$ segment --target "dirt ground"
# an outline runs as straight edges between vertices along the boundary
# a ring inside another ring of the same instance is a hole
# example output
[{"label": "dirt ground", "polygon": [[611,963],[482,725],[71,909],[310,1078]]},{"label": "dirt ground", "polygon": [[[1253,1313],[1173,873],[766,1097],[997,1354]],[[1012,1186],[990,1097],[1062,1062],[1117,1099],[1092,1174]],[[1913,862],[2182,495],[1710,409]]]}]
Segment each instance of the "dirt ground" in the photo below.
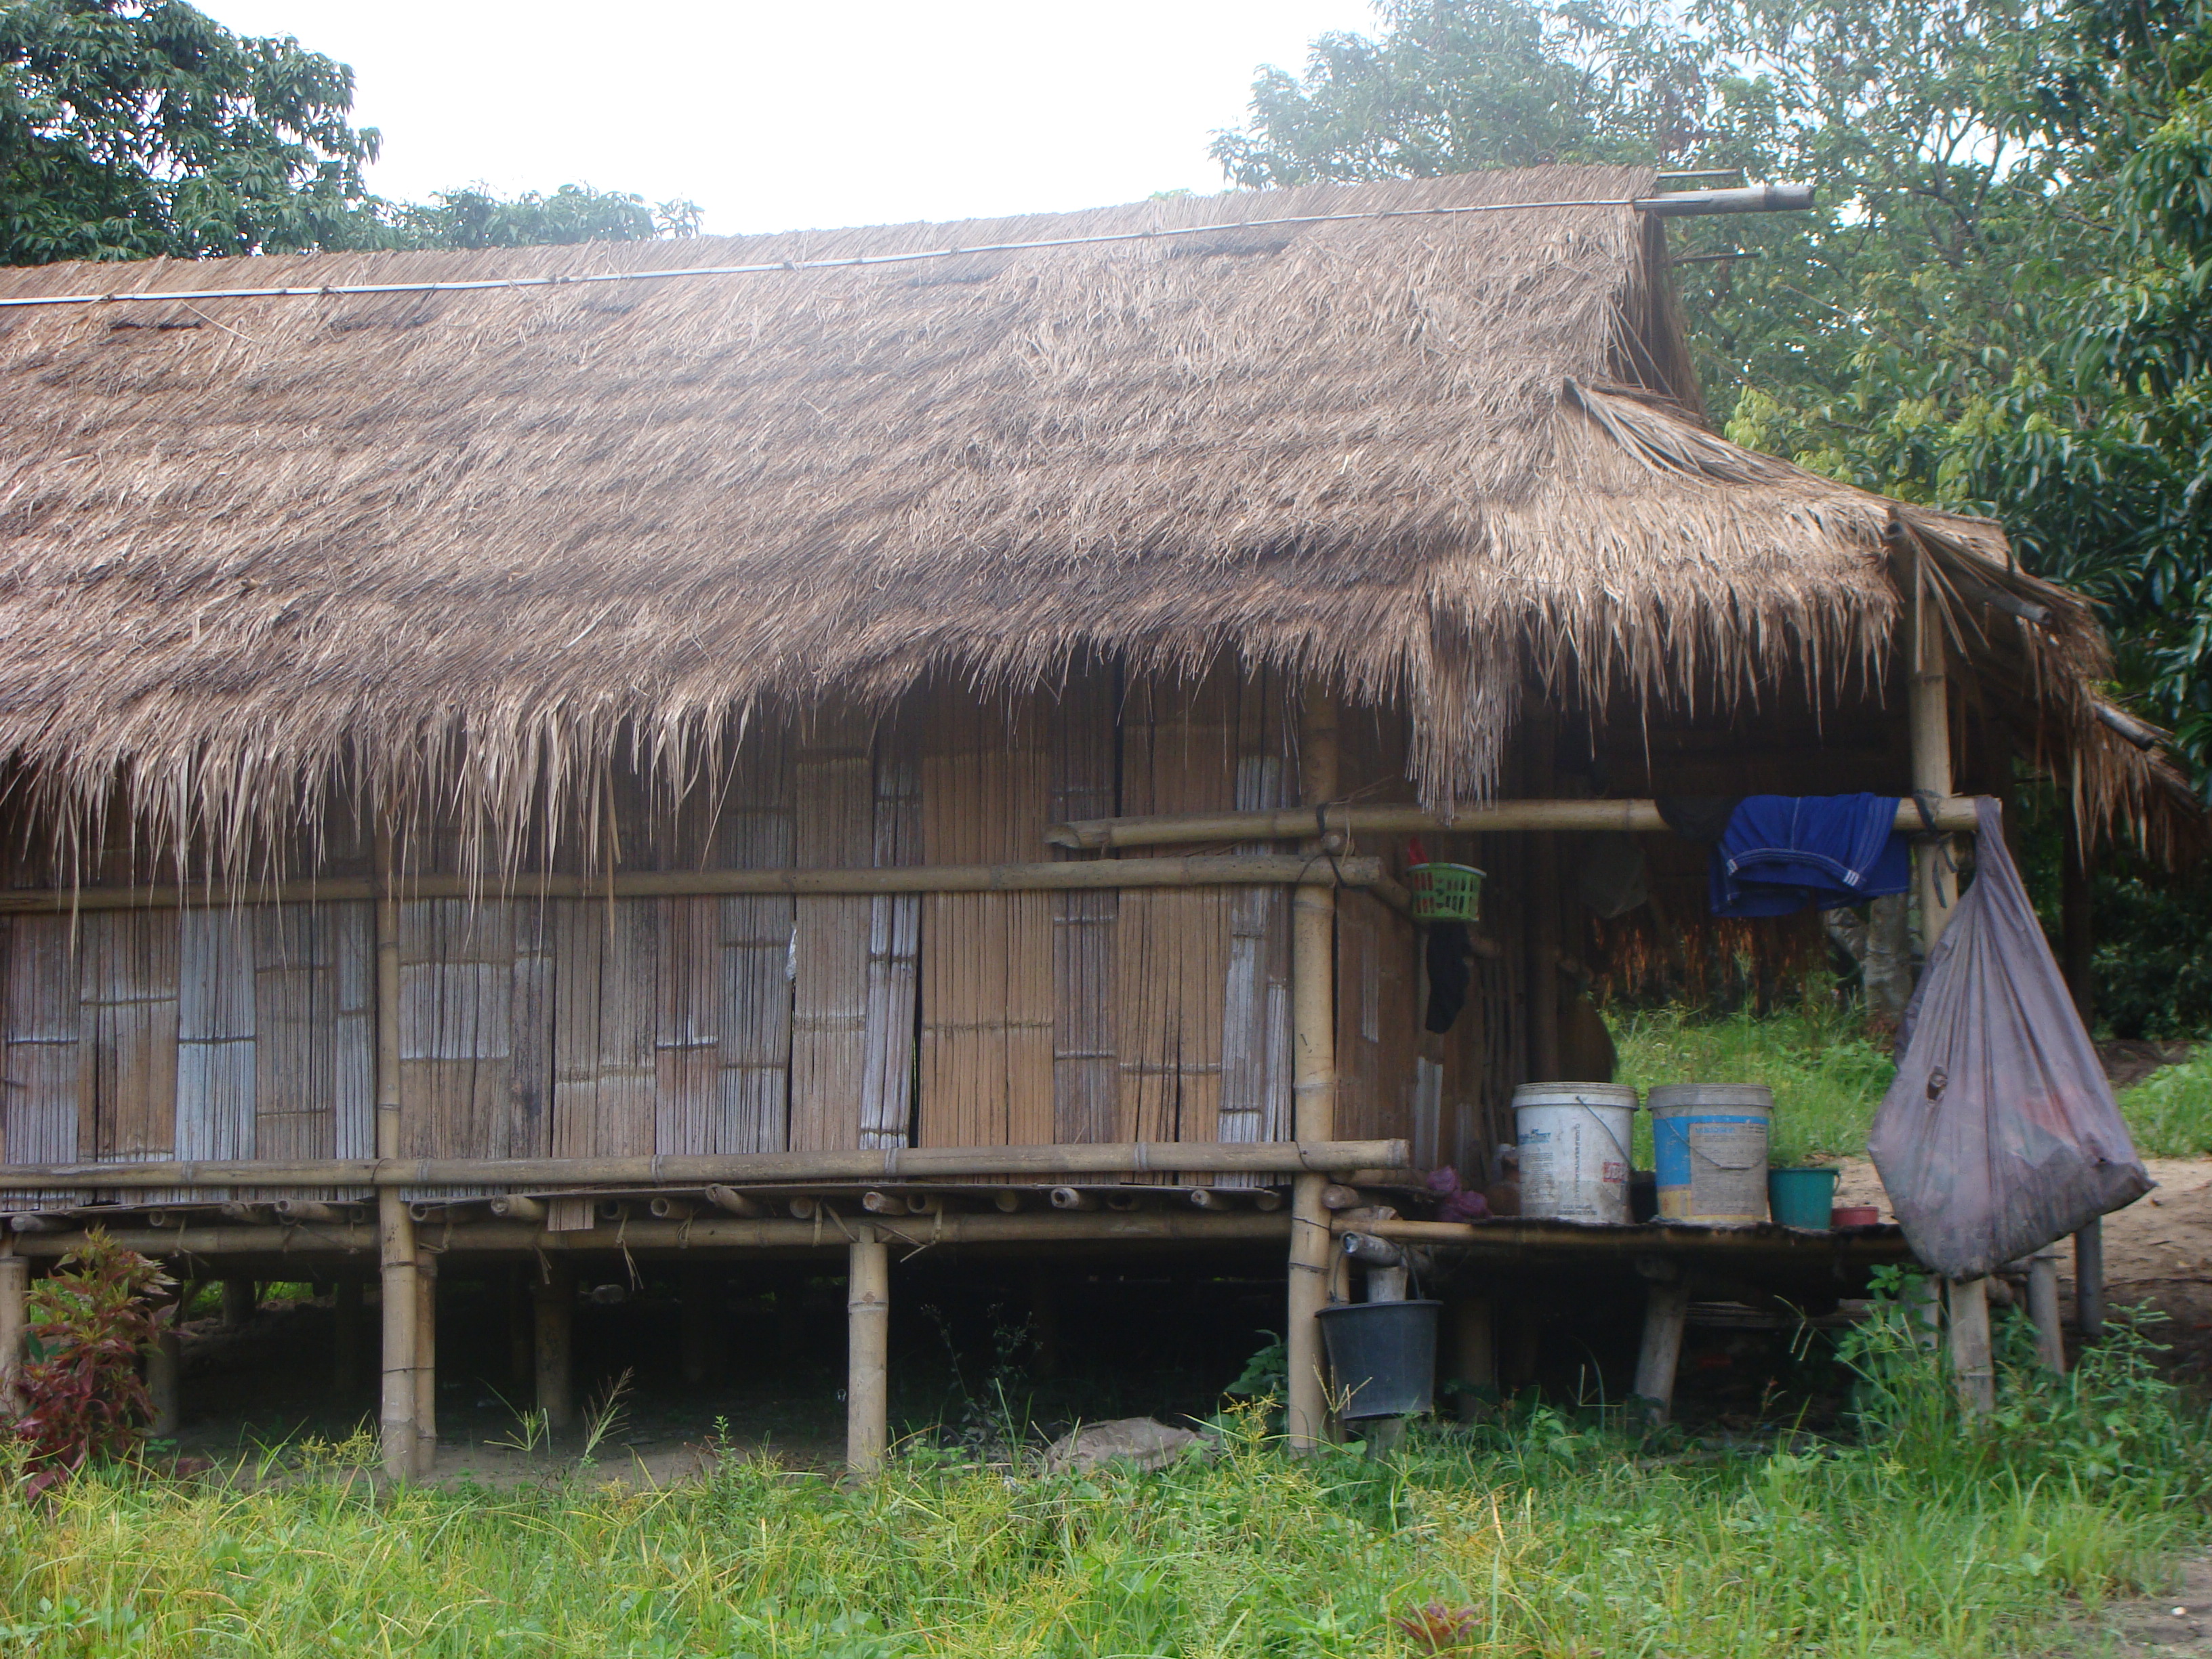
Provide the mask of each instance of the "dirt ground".
[{"label": "dirt ground", "polygon": [[[2164,1311],[2172,1322],[2160,1334],[2175,1347],[2179,1370],[2212,1375],[2212,1159],[2153,1159],[2145,1162],[2158,1187],[2143,1199],[2106,1218],[2103,1227],[2109,1304],[2116,1309],[2147,1302]],[[1878,1205],[1885,1220],[1893,1219],[1878,1176],[1868,1159],[1842,1160],[1837,1202]],[[2074,1291],[2071,1252],[2061,1249],[2062,1298],[2070,1319]]]}]

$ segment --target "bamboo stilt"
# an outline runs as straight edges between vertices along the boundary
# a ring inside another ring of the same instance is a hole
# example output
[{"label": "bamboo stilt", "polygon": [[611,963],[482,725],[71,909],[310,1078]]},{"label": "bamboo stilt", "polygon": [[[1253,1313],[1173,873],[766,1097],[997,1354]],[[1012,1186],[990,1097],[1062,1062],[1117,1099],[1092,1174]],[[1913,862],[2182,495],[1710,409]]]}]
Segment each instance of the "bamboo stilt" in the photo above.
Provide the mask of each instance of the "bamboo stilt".
[{"label": "bamboo stilt", "polygon": [[145,1384],[153,1412],[149,1433],[155,1439],[174,1439],[181,1425],[181,1336],[173,1328],[163,1330],[145,1356]]},{"label": "bamboo stilt", "polygon": [[556,1258],[546,1263],[532,1288],[534,1310],[536,1401],[551,1432],[563,1432],[575,1426],[576,1418],[573,1379],[573,1334],[575,1299],[575,1270],[572,1263]]},{"label": "bamboo stilt", "polygon": [[[412,1478],[417,1462],[416,1338],[420,1316],[415,1226],[404,1196],[397,1186],[378,1189],[382,1343],[380,1420],[384,1472],[392,1480]],[[399,907],[393,889],[395,860],[392,825],[387,818],[380,823],[376,846],[375,1146],[380,1158],[396,1158],[401,1152]]]},{"label": "bamboo stilt", "polygon": [[20,1376],[26,1352],[29,1262],[0,1241],[0,1412],[13,1413],[20,1408]]},{"label": "bamboo stilt", "polygon": [[889,1251],[872,1226],[859,1226],[849,1249],[848,1428],[847,1468],[854,1475],[869,1476],[880,1471],[889,1447],[887,1367],[890,1305]]},{"label": "bamboo stilt", "polygon": [[1456,1411],[1463,1420],[1472,1419],[1498,1388],[1495,1322],[1492,1301],[1487,1295],[1455,1298],[1448,1310],[1452,1346],[1449,1380],[1459,1384]]},{"label": "bamboo stilt", "polygon": [[[1292,1100],[1294,1133],[1303,1141],[1332,1137],[1336,1100],[1334,893],[1332,888],[1302,884],[1293,891],[1291,940]],[[1319,1173],[1298,1175],[1293,1185],[1285,1339],[1288,1369],[1285,1432],[1292,1451],[1311,1450],[1328,1437],[1323,1351],[1318,1315],[1327,1300],[1334,1248],[1323,1194],[1329,1182]],[[1299,759],[1303,793],[1318,808],[1335,796],[1338,785],[1338,737],[1334,700],[1316,688],[1308,690],[1301,712]]]},{"label": "bamboo stilt", "polygon": [[1649,1424],[1656,1426],[1668,1421],[1685,1332],[1689,1297],[1687,1279],[1677,1271],[1649,1284],[1645,1317],[1632,1392]]},{"label": "bamboo stilt", "polygon": [[2074,1234],[2077,1322],[2080,1340],[2085,1343],[2099,1340],[2104,1335],[2106,1319],[2106,1284],[2101,1223],[2100,1218]]},{"label": "bamboo stilt", "polygon": [[534,1269],[528,1266],[518,1266],[510,1269],[507,1279],[509,1386],[516,1398],[532,1399],[536,1370],[535,1310],[530,1291]]},{"label": "bamboo stilt", "polygon": [[696,1389],[709,1380],[719,1313],[720,1274],[711,1268],[693,1267],[686,1270],[681,1279],[679,1294],[679,1343],[681,1375],[685,1384]]},{"label": "bamboo stilt", "polygon": [[416,1479],[426,1479],[434,1472],[437,1442],[436,1410],[436,1358],[438,1257],[430,1251],[418,1248],[416,1262],[416,1341],[414,1389],[416,1437],[413,1471]]},{"label": "bamboo stilt", "polygon": [[228,1332],[243,1328],[252,1319],[257,1303],[256,1283],[250,1279],[226,1278],[221,1281],[221,1327]]},{"label": "bamboo stilt", "polygon": [[2061,1319],[2057,1247],[2053,1244],[2036,1252],[2028,1261],[2028,1305],[2031,1320],[2035,1330],[2039,1359],[2046,1368],[2063,1375],[2067,1368]]},{"label": "bamboo stilt", "polygon": [[1946,1280],[1943,1296],[1948,1316],[1947,1340],[1954,1386],[1961,1410],[1971,1415],[1985,1416],[1995,1409],[1995,1379],[1985,1279]]},{"label": "bamboo stilt", "polygon": [[337,1280],[333,1292],[332,1393],[342,1401],[353,1397],[361,1378],[362,1326],[365,1304],[365,1286],[359,1279],[349,1278]]}]

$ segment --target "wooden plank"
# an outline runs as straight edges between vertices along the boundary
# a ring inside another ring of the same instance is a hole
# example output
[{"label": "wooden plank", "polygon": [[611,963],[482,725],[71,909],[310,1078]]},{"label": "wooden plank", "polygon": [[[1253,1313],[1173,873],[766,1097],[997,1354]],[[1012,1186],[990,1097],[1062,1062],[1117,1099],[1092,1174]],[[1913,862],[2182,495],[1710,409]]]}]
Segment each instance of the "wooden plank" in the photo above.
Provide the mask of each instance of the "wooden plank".
[{"label": "wooden plank", "polygon": [[[792,954],[793,981],[789,1145],[794,1151],[845,1150],[860,1145],[860,1109],[866,1072],[867,960],[872,902],[867,897],[807,897],[797,902]],[[825,711],[814,717],[799,733],[794,763],[794,860],[799,867],[852,867],[870,863],[875,854],[872,724],[847,711]]]},{"label": "wooden plank", "polygon": [[[79,1127],[81,1032],[78,1011],[78,969],[72,938],[72,919],[63,915],[16,917],[11,924],[5,990],[4,1122],[0,1127],[7,1162],[21,1164],[77,1161],[91,1150]],[[18,1208],[52,1207],[83,1201],[83,1188],[0,1194]]]}]

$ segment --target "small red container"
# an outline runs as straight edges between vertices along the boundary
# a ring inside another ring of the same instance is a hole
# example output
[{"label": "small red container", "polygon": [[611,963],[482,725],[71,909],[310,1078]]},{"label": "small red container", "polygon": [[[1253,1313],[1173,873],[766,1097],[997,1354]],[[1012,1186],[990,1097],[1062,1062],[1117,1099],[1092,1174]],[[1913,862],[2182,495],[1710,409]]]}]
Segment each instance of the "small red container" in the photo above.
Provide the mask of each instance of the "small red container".
[{"label": "small red container", "polygon": [[1848,1206],[1832,1208],[1830,1224],[1832,1230],[1879,1224],[1880,1212],[1875,1206]]}]

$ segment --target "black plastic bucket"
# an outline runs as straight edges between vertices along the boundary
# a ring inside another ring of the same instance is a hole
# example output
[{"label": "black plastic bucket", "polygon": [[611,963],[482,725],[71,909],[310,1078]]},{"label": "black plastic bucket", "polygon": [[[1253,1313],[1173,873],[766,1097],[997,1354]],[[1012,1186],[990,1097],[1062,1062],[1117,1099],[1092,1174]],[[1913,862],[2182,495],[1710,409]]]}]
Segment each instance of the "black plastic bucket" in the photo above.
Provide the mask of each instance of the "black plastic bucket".
[{"label": "black plastic bucket", "polygon": [[1347,1419],[1427,1413],[1432,1406],[1439,1303],[1431,1299],[1345,1304],[1326,1308],[1320,1314],[1333,1381],[1332,1395],[1346,1401],[1341,1414]]}]

